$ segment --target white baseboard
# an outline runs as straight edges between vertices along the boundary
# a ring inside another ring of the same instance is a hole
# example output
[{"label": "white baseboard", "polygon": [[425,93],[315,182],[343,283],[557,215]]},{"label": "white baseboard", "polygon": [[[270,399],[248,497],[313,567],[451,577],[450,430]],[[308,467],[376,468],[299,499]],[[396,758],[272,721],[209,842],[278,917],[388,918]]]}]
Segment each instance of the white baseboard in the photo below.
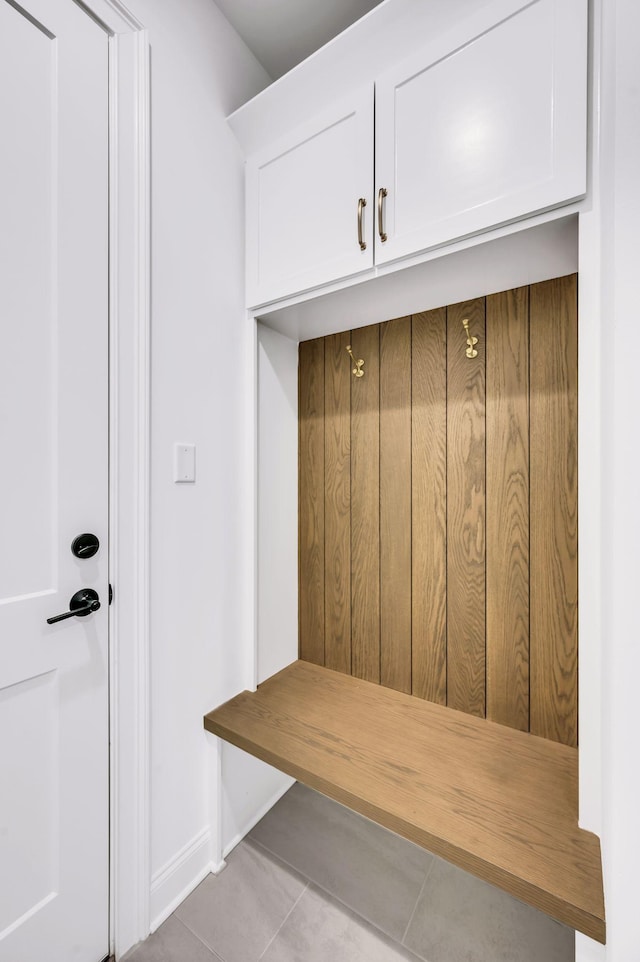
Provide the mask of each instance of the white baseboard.
[{"label": "white baseboard", "polygon": [[284,776],[286,779],[282,787],[277,790],[258,810],[246,823],[242,830],[237,833],[223,849],[223,857],[226,858],[230,853],[252,829],[282,797],[295,783],[295,779]]},{"label": "white baseboard", "polygon": [[218,873],[225,864],[213,866],[211,860],[211,834],[208,825],[180,850],[152,877],[150,899],[151,932],[155,931],[210,872]]},{"label": "white baseboard", "polygon": [[159,870],[152,876],[150,896],[150,932],[156,931],[159,927],[209,873],[219,874],[226,865],[224,859],[242,839],[289,789],[295,780],[287,777],[284,783],[255,813],[246,823],[243,828],[225,848],[222,861],[213,863],[212,858],[212,839],[210,827],[206,826],[181,849]]}]

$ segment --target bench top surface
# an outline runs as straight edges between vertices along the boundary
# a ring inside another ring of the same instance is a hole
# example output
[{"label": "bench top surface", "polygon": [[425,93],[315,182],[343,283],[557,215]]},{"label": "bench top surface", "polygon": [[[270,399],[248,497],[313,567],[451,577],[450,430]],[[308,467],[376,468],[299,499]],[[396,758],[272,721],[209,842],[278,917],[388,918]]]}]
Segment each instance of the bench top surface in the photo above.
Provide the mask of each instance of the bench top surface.
[{"label": "bench top surface", "polygon": [[605,942],[604,902],[599,838],[577,827],[578,752],[574,749],[299,660],[261,684],[256,692],[244,692],[205,716],[204,728],[334,799],[597,940]]}]

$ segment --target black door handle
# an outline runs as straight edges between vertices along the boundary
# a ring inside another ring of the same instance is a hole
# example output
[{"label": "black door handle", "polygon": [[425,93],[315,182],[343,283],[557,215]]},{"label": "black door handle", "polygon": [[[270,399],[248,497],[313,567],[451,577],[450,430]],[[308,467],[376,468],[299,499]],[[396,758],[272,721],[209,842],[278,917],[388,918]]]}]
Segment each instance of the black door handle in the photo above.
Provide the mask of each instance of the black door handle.
[{"label": "black door handle", "polygon": [[69,603],[69,610],[60,614],[46,619],[48,624],[53,624],[67,619],[73,617],[84,617],[98,610],[101,606],[98,594],[94,589],[86,588],[80,590],[73,595]]}]

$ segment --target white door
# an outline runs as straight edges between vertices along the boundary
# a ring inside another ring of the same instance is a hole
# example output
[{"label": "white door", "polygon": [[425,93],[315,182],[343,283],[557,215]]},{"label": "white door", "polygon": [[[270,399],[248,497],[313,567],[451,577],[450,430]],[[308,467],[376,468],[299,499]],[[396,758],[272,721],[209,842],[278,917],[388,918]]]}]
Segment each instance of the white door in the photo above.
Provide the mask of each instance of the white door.
[{"label": "white door", "polygon": [[248,160],[246,181],[247,265],[247,306],[257,306],[371,268],[373,264],[373,90],[370,86],[354,93]]},{"label": "white door", "polygon": [[421,55],[390,70],[376,81],[376,191],[387,189],[382,202],[382,234],[376,233],[376,264],[381,264],[569,201],[585,193],[586,185],[587,0],[495,0],[446,36],[430,41]]},{"label": "white door", "polygon": [[[108,955],[108,406],[108,65],[106,33],[72,0],[0,0],[0,881],[0,962],[97,962]],[[99,595],[101,609],[49,625],[46,618],[65,612],[78,589],[91,589]],[[95,533],[101,545],[94,557],[75,557],[70,547],[77,535]]]}]

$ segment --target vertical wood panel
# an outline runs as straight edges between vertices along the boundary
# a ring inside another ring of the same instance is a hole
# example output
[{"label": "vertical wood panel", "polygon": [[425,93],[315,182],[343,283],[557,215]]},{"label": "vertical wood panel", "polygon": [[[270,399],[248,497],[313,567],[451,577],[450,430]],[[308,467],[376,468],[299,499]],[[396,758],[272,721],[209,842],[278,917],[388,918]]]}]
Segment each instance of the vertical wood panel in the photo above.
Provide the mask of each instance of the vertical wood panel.
[{"label": "vertical wood panel", "polygon": [[380,649],[380,684],[404,692],[411,693],[411,317],[404,317],[380,325]]},{"label": "vertical wood panel", "polygon": [[[300,657],[480,716],[571,745],[577,741],[577,284],[575,276],[490,296],[482,299],[300,344],[300,534]],[[354,379],[345,347],[350,341],[356,357],[365,359],[365,377]],[[466,358],[465,315],[478,342],[476,359]]]},{"label": "vertical wood panel", "polygon": [[[447,584],[447,705],[483,717],[485,713],[485,307],[483,298],[449,307],[447,311]],[[462,323],[463,318],[469,318],[471,334],[478,337],[477,358],[466,358],[466,335]]]},{"label": "vertical wood panel", "polygon": [[446,307],[433,311],[414,315],[412,319],[412,691],[414,695],[446,705],[446,358]]},{"label": "vertical wood panel", "polygon": [[364,358],[364,376],[360,378],[351,377],[351,543],[352,565],[351,589],[352,599],[352,675],[374,682],[380,682],[380,557],[379,510],[379,325],[353,331],[351,337],[352,350],[356,359]]},{"label": "vertical wood panel", "polygon": [[299,648],[301,659],[324,665],[324,390],[324,340],[319,338],[301,343],[299,347],[299,554]]},{"label": "vertical wood panel", "polygon": [[350,332],[325,337],[325,667],[351,674],[351,544],[350,499],[351,476],[350,465],[350,418],[351,362],[345,348],[350,342]]},{"label": "vertical wood panel", "polygon": [[531,732],[573,746],[577,745],[577,277],[572,276],[534,285],[530,288],[531,470],[531,570],[530,574],[531,616],[530,658],[531,662]]},{"label": "vertical wood panel", "polygon": [[496,722],[525,731],[529,730],[529,364],[528,287],[490,296],[486,300],[486,370],[487,556],[486,560],[487,594],[487,717]]}]

